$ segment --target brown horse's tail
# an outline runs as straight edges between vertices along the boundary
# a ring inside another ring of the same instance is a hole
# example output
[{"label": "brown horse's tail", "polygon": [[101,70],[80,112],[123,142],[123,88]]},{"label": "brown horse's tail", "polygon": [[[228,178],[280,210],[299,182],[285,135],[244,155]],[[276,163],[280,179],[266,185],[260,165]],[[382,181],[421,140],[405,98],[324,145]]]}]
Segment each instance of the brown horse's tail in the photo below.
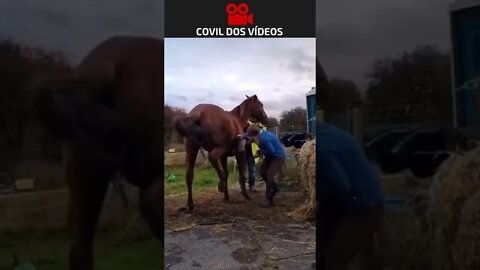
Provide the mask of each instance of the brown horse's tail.
[{"label": "brown horse's tail", "polygon": [[195,117],[185,116],[179,116],[174,118],[174,124],[177,131],[182,137],[190,139],[200,146],[203,144],[205,131],[200,126],[200,119]]},{"label": "brown horse's tail", "polygon": [[59,141],[75,141],[80,143],[82,147],[103,161],[109,163],[118,163],[124,160],[125,152],[125,140],[126,132],[125,125],[121,117],[111,108],[107,104],[88,96],[87,85],[83,85],[75,81],[65,81],[53,86],[41,87],[36,94],[33,102],[38,115],[39,121],[49,134]]}]

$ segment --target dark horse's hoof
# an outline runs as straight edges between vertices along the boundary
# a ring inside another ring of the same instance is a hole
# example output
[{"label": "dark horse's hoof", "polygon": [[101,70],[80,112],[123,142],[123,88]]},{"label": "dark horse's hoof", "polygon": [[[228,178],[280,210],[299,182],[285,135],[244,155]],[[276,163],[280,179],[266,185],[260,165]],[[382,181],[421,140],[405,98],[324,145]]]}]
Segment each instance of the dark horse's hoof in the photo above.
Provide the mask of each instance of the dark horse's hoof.
[{"label": "dark horse's hoof", "polygon": [[274,182],[273,185],[273,189],[275,194],[279,192],[279,188],[277,183]]},{"label": "dark horse's hoof", "polygon": [[274,204],[272,200],[267,200],[263,203],[262,203],[261,207],[266,208],[272,207]]},{"label": "dark horse's hoof", "polygon": [[186,206],[187,207],[182,207],[177,210],[177,212],[180,212],[193,213],[194,207],[190,207]]},{"label": "dark horse's hoof", "polygon": [[220,182],[218,185],[218,191],[222,193],[225,193],[226,189],[226,188],[223,182]]}]

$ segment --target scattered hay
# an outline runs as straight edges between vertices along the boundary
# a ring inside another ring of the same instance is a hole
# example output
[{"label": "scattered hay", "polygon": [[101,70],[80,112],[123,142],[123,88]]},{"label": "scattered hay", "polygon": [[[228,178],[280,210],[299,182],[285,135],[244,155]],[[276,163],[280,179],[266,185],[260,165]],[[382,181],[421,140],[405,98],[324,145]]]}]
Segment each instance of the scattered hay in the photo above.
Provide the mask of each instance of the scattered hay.
[{"label": "scattered hay", "polygon": [[307,198],[304,204],[291,213],[291,217],[296,220],[302,220],[315,218],[316,200],[316,140],[310,140],[305,143],[302,147],[298,156],[299,170],[301,179],[304,186]]},{"label": "scattered hay", "polygon": [[460,270],[475,269],[480,269],[480,259],[477,254],[480,254],[480,148],[476,148],[464,154],[460,155],[453,155],[442,164],[434,178],[430,191],[430,199],[427,216],[433,247],[433,263],[434,269],[442,270],[445,269],[456,269]]}]

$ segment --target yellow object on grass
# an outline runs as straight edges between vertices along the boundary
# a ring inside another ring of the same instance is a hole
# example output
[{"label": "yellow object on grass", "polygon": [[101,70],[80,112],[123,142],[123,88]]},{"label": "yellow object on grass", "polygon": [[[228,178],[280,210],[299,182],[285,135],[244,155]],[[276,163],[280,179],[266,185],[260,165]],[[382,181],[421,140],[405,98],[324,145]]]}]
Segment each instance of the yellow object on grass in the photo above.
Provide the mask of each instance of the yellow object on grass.
[{"label": "yellow object on grass", "polygon": [[34,179],[19,179],[15,181],[15,188],[18,190],[29,190],[34,189]]}]

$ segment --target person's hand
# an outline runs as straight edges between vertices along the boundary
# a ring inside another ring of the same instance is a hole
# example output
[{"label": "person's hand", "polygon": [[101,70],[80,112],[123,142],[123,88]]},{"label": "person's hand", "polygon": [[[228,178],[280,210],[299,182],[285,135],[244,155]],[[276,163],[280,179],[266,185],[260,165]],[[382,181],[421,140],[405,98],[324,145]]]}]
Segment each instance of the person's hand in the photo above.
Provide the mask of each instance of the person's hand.
[{"label": "person's hand", "polygon": [[259,158],[263,158],[263,156],[264,156],[262,151],[261,150],[257,150],[256,154],[254,155],[254,159]]}]

